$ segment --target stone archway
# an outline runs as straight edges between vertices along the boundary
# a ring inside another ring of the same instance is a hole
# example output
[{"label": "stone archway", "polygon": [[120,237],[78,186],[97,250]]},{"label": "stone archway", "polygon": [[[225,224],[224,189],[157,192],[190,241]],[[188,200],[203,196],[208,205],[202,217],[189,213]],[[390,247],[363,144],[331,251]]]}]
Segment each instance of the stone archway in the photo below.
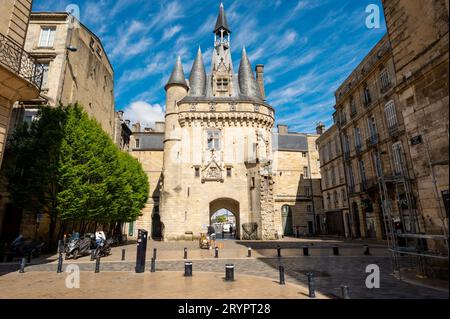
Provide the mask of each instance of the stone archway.
[{"label": "stone archway", "polygon": [[220,198],[210,202],[209,207],[209,212],[210,222],[213,215],[217,212],[222,209],[224,209],[230,212],[234,215],[236,222],[236,239],[240,239],[241,233],[240,226],[241,228],[240,215],[240,203],[237,201],[233,199],[229,198]]}]

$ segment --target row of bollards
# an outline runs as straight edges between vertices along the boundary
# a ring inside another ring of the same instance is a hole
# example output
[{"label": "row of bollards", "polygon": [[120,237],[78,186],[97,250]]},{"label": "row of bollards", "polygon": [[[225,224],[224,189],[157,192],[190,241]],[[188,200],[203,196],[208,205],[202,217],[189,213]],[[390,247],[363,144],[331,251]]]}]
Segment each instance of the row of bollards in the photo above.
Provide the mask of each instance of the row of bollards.
[{"label": "row of bollards", "polygon": [[[334,256],[340,256],[339,246],[332,246],[332,252]],[[363,254],[367,256],[371,255],[370,254],[370,250],[369,245],[364,245],[363,248]],[[310,256],[309,253],[309,248],[308,246],[304,246],[303,249],[303,256]],[[277,257],[282,257],[281,252],[281,247],[278,245],[276,249],[277,249]],[[248,257],[251,257],[251,248],[248,248]]]}]

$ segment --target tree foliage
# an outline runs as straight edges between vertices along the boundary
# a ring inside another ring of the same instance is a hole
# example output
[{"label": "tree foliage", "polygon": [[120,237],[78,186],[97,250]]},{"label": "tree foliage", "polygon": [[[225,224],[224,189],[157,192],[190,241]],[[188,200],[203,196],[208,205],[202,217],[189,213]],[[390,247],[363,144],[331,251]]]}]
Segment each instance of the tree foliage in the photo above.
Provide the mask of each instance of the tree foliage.
[{"label": "tree foliage", "polygon": [[130,222],[137,219],[147,200],[149,188],[147,176],[143,171],[140,163],[127,153],[120,151],[97,122],[89,118],[79,105],[54,108],[45,107],[40,110],[37,121],[33,122],[29,128],[26,124],[16,130],[11,141],[12,158],[6,173],[9,179],[9,190],[16,205],[30,211],[49,213],[54,220],[77,222],[114,223]]}]

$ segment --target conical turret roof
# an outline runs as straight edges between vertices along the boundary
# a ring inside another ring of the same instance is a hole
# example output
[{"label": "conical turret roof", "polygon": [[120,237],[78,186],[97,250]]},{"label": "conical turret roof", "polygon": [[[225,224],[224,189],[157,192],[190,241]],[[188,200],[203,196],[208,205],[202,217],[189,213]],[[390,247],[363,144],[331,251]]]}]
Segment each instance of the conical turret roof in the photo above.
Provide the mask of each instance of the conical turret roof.
[{"label": "conical turret roof", "polygon": [[166,91],[170,85],[179,85],[183,86],[187,89],[189,89],[188,84],[187,86],[186,80],[181,61],[181,57],[179,56],[178,55],[177,60],[171,75],[165,87]]},{"label": "conical turret roof", "polygon": [[203,59],[202,54],[200,47],[199,47],[196,58],[193,64],[189,80],[190,87],[190,91],[189,95],[198,97],[205,96],[206,92],[206,72]]},{"label": "conical turret roof", "polygon": [[243,48],[241,61],[238,74],[239,82],[239,86],[241,94],[251,98],[255,98],[261,100],[262,100],[262,96],[254,76],[253,70],[247,55],[245,48]]},{"label": "conical turret roof", "polygon": [[225,12],[223,3],[220,4],[219,12],[216,24],[214,29],[214,33],[215,33],[221,28],[225,29],[226,30],[230,33],[231,33],[231,29],[229,28],[228,23]]}]

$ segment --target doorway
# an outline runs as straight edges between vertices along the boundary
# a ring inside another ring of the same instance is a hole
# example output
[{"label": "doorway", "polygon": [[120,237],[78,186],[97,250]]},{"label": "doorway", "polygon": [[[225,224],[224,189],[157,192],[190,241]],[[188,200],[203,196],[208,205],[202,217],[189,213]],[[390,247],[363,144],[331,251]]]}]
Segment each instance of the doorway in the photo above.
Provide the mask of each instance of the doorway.
[{"label": "doorway", "polygon": [[229,198],[221,198],[215,200],[210,203],[210,225],[213,226],[218,240],[233,240],[241,238],[240,225],[239,206],[239,202]]},{"label": "doorway", "polygon": [[283,235],[286,236],[293,236],[293,225],[292,210],[290,206],[288,205],[283,205],[282,208],[282,219]]}]

